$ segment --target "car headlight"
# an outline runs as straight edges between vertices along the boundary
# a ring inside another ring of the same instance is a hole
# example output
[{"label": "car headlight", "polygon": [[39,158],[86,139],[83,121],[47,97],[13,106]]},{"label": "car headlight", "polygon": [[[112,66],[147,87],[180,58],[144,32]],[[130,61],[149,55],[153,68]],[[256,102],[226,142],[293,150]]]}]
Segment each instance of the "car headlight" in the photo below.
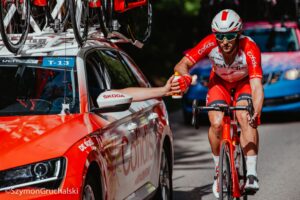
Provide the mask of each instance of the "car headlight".
[{"label": "car headlight", "polygon": [[54,159],[40,162],[19,167],[2,171],[0,171],[0,191],[9,190],[22,187],[31,186],[51,189],[58,188],[61,182],[65,172],[66,161],[65,158],[57,158],[59,159]]},{"label": "car headlight", "polygon": [[285,79],[290,80],[295,80],[299,78],[300,78],[300,69],[289,69],[291,70],[287,70],[285,73]]}]

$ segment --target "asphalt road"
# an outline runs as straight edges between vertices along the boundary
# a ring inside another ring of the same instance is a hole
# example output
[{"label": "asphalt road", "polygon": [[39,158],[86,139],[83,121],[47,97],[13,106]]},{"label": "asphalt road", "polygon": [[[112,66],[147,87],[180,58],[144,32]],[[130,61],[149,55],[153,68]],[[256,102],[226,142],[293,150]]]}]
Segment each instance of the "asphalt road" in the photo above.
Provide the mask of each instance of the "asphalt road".
[{"label": "asphalt road", "polygon": [[[291,118],[289,114],[277,116],[274,120],[267,121],[259,127],[260,137],[260,145],[258,163],[258,175],[260,187],[260,191],[254,196],[247,197],[251,200],[300,200],[300,115],[296,115]],[[204,124],[199,130],[195,130],[193,127],[184,125],[183,122],[181,112],[177,111],[170,114],[170,122],[174,135],[175,158],[173,180],[174,200],[211,200],[215,199],[211,190],[213,179],[213,162],[207,137],[208,123]],[[298,117],[297,121],[294,117]]]}]

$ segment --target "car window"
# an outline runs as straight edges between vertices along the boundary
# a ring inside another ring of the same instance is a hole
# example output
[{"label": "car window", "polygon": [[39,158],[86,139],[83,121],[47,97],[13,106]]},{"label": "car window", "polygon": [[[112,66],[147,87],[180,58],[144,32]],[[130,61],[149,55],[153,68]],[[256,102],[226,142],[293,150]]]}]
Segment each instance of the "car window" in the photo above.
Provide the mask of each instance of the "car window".
[{"label": "car window", "polygon": [[108,89],[110,89],[110,83],[107,70],[102,60],[98,51],[92,51],[86,58],[86,63],[87,81],[88,89],[91,100],[93,105],[97,105],[96,100],[99,94]]},{"label": "car window", "polygon": [[2,57],[0,60],[0,90],[3,94],[0,98],[0,116],[13,115],[33,115],[58,114],[62,112],[63,104],[68,104],[70,113],[79,113],[79,101],[77,75],[75,65],[75,58],[71,57],[54,57],[22,58],[8,58]]},{"label": "car window", "polygon": [[138,77],[139,77],[138,81],[141,87],[148,87],[151,85],[145,80],[147,80],[144,75],[139,69],[134,61],[127,55],[123,53],[121,53],[121,55],[125,64],[131,69],[132,69],[134,74]]},{"label": "car window", "polygon": [[120,89],[128,87],[139,87],[139,85],[134,75],[126,65],[121,61],[120,56],[116,51],[104,50],[98,52],[100,53],[100,54],[107,67],[107,70],[109,74],[111,83],[110,82],[111,89]]},{"label": "car window", "polygon": [[251,37],[258,45],[260,48],[261,52],[280,52],[295,51],[299,50],[299,47],[295,29],[291,28],[279,27],[281,28],[265,29],[267,28],[253,29],[248,29],[244,31],[244,34]]}]

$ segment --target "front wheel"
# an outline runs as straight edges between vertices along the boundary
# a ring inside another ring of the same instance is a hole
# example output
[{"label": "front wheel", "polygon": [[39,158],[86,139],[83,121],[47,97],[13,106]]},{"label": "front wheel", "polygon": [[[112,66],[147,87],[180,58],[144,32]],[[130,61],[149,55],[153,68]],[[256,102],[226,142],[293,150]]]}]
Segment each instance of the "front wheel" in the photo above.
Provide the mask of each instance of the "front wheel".
[{"label": "front wheel", "polygon": [[223,142],[221,146],[219,161],[219,199],[222,200],[224,199],[231,200],[233,199],[232,194],[232,181],[230,165],[229,151],[229,147],[227,142]]},{"label": "front wheel", "polygon": [[89,1],[87,0],[69,0],[70,16],[73,28],[75,38],[79,46],[84,46],[83,45],[87,39],[88,34],[89,20]]},{"label": "front wheel", "polygon": [[[131,9],[122,14],[119,20],[121,24],[121,29],[126,32],[133,41],[137,40],[143,43],[145,43],[149,38],[151,34],[152,24],[152,6],[150,2],[150,0],[147,0],[147,2],[145,5]],[[125,28],[126,30],[123,29]]]},{"label": "front wheel", "polygon": [[83,191],[83,195],[82,200],[98,200],[102,199],[101,195],[101,191],[99,190],[99,186],[96,179],[94,175],[91,172],[87,174],[87,177],[85,181]]},{"label": "front wheel", "polygon": [[103,34],[106,38],[108,35],[108,33],[112,32],[113,28],[113,21],[114,7],[113,0],[101,0],[101,5],[99,9],[100,27]]},{"label": "front wheel", "polygon": [[[237,170],[239,179],[239,183],[241,191],[243,191],[246,183],[247,178],[246,176],[247,172],[246,167],[246,163],[245,158],[241,145],[237,145],[236,148],[236,154],[235,163]],[[242,194],[244,195],[240,198],[236,198],[246,200],[248,199],[246,194]]]},{"label": "front wheel", "polygon": [[[26,0],[21,3],[20,1],[1,1],[0,6],[0,27],[1,35],[3,42],[7,48],[7,49],[13,53],[17,53],[26,41],[29,30],[30,16],[30,0]],[[12,34],[17,34],[20,36],[16,36],[12,37]]]},{"label": "front wheel", "polygon": [[172,186],[172,172],[170,154],[168,154],[169,151],[166,145],[164,145],[161,156],[161,160],[159,176],[159,186],[153,199],[154,200],[172,200],[173,187]]}]

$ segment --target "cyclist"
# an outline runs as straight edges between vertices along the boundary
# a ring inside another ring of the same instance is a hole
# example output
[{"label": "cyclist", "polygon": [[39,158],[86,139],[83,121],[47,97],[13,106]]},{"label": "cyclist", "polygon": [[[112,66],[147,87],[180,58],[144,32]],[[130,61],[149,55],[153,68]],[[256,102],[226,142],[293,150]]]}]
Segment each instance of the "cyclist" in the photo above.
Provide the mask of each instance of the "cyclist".
[{"label": "cyclist", "polygon": [[[192,80],[189,69],[193,67],[195,63],[207,56],[212,63],[212,70],[210,76],[208,87],[209,88],[206,100],[207,106],[220,105],[229,105],[231,101],[230,96],[231,90],[235,89],[234,103],[242,106],[247,105],[247,99],[252,97],[255,111],[254,116],[250,117],[246,111],[237,111],[236,115],[241,128],[241,145],[246,156],[247,174],[247,182],[244,188],[250,192],[255,193],[259,188],[256,169],[257,167],[258,141],[258,136],[257,127],[260,123],[260,117],[264,96],[262,82],[261,54],[259,48],[251,38],[242,35],[242,20],[234,10],[226,9],[219,12],[213,19],[211,25],[213,34],[208,35],[193,48],[186,52],[184,57],[175,65],[174,71],[178,72],[182,75],[177,81],[172,81],[172,92],[185,92],[191,84]],[[209,111],[210,126],[208,136],[212,152],[215,165],[215,179],[213,185],[213,193],[218,199],[218,171],[219,153],[220,135],[222,131],[222,125],[223,113],[216,111]]]}]

